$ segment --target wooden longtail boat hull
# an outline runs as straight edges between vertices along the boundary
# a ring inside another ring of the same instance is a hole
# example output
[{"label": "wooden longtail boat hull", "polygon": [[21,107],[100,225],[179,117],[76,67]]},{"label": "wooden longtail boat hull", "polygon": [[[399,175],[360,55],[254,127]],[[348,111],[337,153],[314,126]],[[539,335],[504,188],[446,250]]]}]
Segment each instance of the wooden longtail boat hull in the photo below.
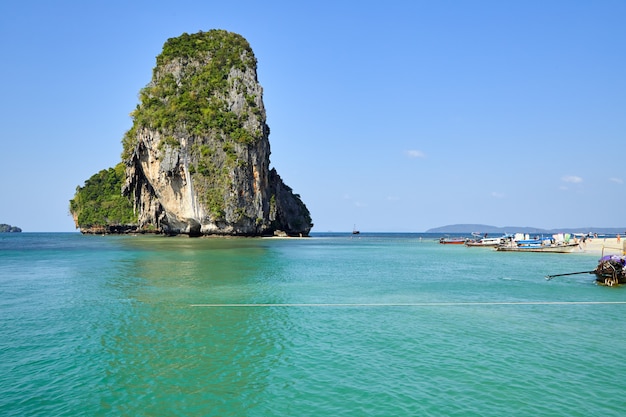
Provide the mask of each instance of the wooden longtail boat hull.
[{"label": "wooden longtail boat hull", "polygon": [[465,242],[465,245],[469,247],[495,247],[500,245],[504,243],[502,238],[495,238],[493,239],[483,239],[475,241],[470,240],[470,241]]},{"label": "wooden longtail boat hull", "polygon": [[439,241],[440,244],[460,244],[460,245],[464,244],[467,240],[468,239],[462,238],[440,238]]},{"label": "wooden longtail boat hull", "polygon": [[626,284],[626,260],[624,256],[606,256],[601,258],[596,268],[593,272],[596,276],[596,281],[600,284],[610,286],[621,284]]},{"label": "wooden longtail boat hull", "polygon": [[500,246],[495,249],[498,251],[521,252],[533,252],[556,253],[570,253],[581,249],[578,243],[573,244],[536,246],[532,245],[526,246]]}]

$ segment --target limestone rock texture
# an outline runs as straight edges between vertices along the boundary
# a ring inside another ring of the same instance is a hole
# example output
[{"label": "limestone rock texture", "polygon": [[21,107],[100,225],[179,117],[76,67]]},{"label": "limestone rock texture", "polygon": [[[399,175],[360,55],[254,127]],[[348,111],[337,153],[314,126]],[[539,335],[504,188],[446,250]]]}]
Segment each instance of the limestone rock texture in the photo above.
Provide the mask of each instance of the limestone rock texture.
[{"label": "limestone rock texture", "polygon": [[121,191],[133,202],[140,230],[151,230],[167,234],[255,236],[273,235],[308,236],[313,225],[309,211],[298,195],[282,181],[275,169],[270,169],[269,129],[263,99],[263,90],[257,79],[257,61],[247,41],[240,35],[222,30],[212,30],[169,39],[158,57],[151,81],[140,93],[140,102],[132,114],[133,126],[124,136],[122,157],[126,167],[126,181]]}]

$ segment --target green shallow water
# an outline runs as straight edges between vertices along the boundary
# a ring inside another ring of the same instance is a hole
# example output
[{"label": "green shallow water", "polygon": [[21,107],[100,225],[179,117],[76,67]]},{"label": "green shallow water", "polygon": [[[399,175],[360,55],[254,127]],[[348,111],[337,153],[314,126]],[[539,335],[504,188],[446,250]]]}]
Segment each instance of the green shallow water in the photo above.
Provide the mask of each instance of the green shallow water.
[{"label": "green shallow water", "polygon": [[624,415],[626,367],[625,288],[598,287],[587,274],[545,280],[544,275],[593,269],[598,257],[586,254],[557,254],[501,253],[483,249],[440,245],[428,235],[317,235],[309,239],[200,239],[149,237],[82,236],[78,234],[32,234],[0,235],[0,415],[7,416],[161,416],[442,416],[557,416]]}]

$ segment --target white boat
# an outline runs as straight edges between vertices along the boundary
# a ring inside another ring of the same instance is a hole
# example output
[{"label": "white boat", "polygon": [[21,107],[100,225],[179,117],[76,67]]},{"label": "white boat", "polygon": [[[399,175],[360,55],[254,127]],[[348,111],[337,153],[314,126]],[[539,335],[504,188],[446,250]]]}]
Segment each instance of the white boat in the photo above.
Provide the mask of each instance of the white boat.
[{"label": "white boat", "polygon": [[515,239],[509,239],[503,244],[496,247],[496,251],[523,252],[537,252],[560,253],[570,253],[581,249],[578,242],[571,241],[568,234],[557,234],[547,238],[537,238],[531,239],[527,238],[523,239],[517,239],[517,234]]},{"label": "white boat", "polygon": [[439,239],[439,243],[442,244],[451,244],[460,245],[464,244],[467,240],[467,238],[461,237],[443,237]]},{"label": "white boat", "polygon": [[499,237],[489,237],[485,236],[479,239],[465,241],[465,245],[469,247],[495,247],[504,244],[506,241],[507,237],[506,235]]},{"label": "white boat", "polygon": [[578,243],[569,243],[560,245],[555,244],[535,246],[505,246],[507,245],[495,247],[497,251],[524,252],[540,252],[563,253],[570,253],[581,249]]}]

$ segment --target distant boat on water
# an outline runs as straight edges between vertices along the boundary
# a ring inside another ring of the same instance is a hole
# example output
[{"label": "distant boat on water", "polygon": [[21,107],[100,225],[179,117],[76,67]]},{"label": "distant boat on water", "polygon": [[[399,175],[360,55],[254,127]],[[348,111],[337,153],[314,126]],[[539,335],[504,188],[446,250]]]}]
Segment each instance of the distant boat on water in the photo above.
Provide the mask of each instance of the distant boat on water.
[{"label": "distant boat on water", "polygon": [[505,237],[484,237],[476,240],[467,240],[465,243],[466,246],[471,247],[495,247],[500,245],[505,242]]},{"label": "distant boat on water", "polygon": [[461,237],[443,237],[439,239],[439,243],[442,244],[464,244],[467,240],[467,238]]},{"label": "distant boat on water", "polygon": [[356,225],[354,225],[353,228],[352,234],[360,234],[360,231],[356,229]]}]

